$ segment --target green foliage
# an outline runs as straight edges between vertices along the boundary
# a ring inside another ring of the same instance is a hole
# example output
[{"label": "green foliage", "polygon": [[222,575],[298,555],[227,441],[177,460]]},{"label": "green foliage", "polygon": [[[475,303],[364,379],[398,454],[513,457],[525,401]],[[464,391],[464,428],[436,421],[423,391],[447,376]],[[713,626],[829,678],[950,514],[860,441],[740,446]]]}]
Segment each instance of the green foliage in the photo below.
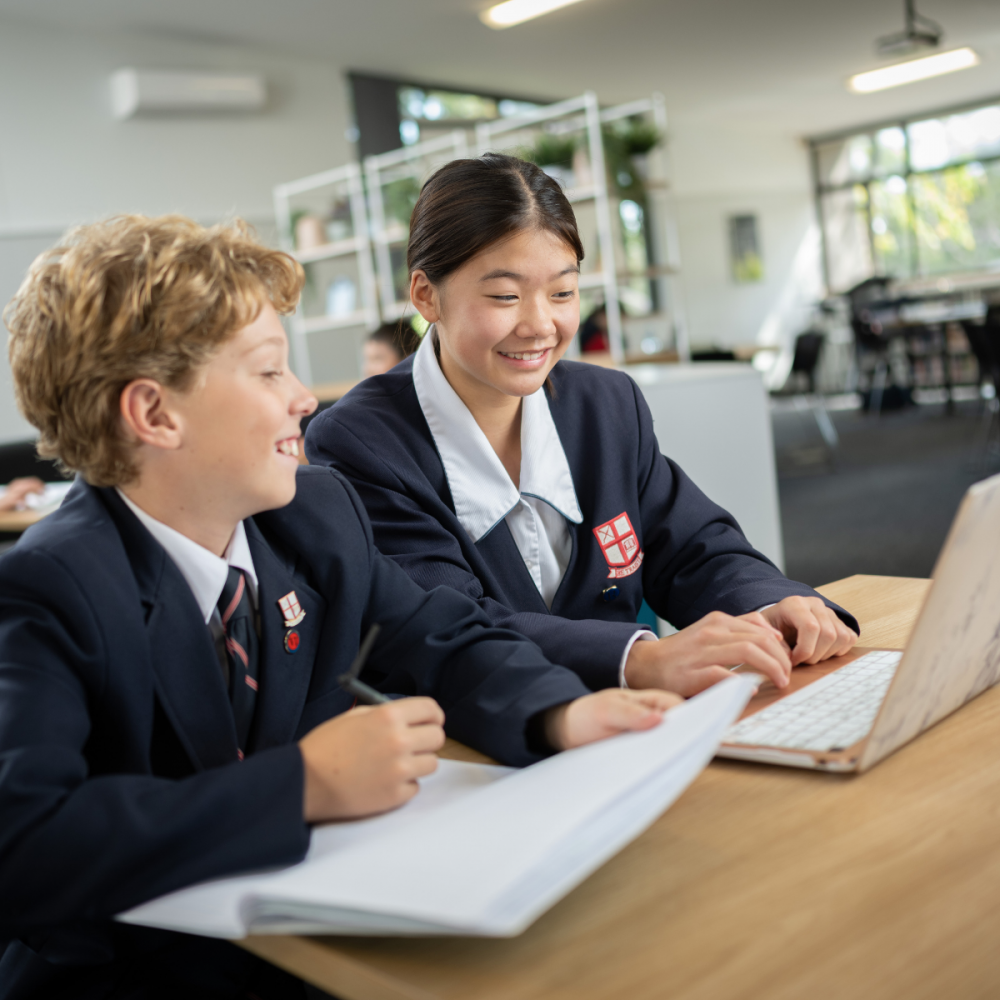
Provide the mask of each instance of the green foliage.
[{"label": "green foliage", "polygon": [[980,177],[971,176],[965,166],[935,174],[916,178],[916,189],[919,207],[916,220],[918,238],[922,247],[936,254],[949,245],[955,251],[975,252],[976,240],[969,216],[969,209],[975,203],[986,186]]},{"label": "green foliage", "polygon": [[533,147],[520,149],[519,154],[522,158],[541,167],[550,166],[556,166],[568,168],[572,166],[573,157],[578,145],[578,140],[572,136],[558,135],[543,132],[538,137]]},{"label": "green foliage", "polygon": [[383,190],[383,201],[386,218],[395,220],[407,227],[420,192],[420,185],[414,177],[405,177],[386,184]]},{"label": "green foliage", "polygon": [[734,279],[739,283],[754,283],[763,280],[764,273],[762,260],[759,254],[748,252],[733,261]]},{"label": "green foliage", "polygon": [[646,154],[659,145],[663,139],[663,135],[652,123],[638,117],[626,119],[627,125],[619,133],[627,155],[632,156]]},{"label": "green foliage", "polygon": [[662,142],[663,136],[655,126],[640,117],[635,117],[603,127],[603,141],[607,172],[619,196],[644,204],[646,194],[645,185],[636,167],[633,157],[646,154]]}]

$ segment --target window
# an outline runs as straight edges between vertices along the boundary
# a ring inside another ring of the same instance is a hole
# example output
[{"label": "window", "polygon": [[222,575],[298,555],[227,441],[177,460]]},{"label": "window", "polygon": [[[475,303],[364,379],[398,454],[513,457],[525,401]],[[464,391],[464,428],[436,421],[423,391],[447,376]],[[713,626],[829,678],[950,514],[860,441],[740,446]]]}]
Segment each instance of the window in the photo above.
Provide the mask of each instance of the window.
[{"label": "window", "polygon": [[355,118],[355,140],[361,157],[383,153],[438,136],[457,127],[467,128],[479,121],[525,114],[542,104],[502,95],[487,95],[419,84],[394,78],[351,72],[348,76],[352,94]]},{"label": "window", "polygon": [[456,127],[467,127],[477,122],[521,115],[536,109],[541,105],[529,102],[490,97],[477,94],[404,85],[398,88],[398,99],[400,122],[400,134],[403,144],[410,145]]},{"label": "window", "polygon": [[823,232],[827,284],[831,292],[841,292],[874,275],[903,278],[980,268],[1000,263],[1000,104],[900,123],[811,143],[816,185],[817,208]]}]

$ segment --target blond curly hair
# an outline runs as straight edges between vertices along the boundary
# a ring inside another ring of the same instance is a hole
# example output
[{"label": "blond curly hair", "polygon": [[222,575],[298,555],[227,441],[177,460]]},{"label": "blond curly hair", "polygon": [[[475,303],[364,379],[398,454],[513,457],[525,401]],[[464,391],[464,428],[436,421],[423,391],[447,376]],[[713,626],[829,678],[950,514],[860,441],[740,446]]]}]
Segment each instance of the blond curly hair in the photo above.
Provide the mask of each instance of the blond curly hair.
[{"label": "blond curly hair", "polygon": [[256,318],[266,300],[281,314],[295,309],[304,281],[303,268],[288,254],[262,246],[244,221],[207,228],[181,216],[148,217],[124,215],[70,230],[57,246],[40,255],[2,316],[10,333],[9,353],[18,407],[39,432],[38,454],[57,459],[65,471],[80,472],[92,486],[120,486],[134,480],[138,473],[134,446],[122,432],[119,405],[122,390],[136,378],[150,378],[167,387],[186,392],[198,371],[227,339]]}]

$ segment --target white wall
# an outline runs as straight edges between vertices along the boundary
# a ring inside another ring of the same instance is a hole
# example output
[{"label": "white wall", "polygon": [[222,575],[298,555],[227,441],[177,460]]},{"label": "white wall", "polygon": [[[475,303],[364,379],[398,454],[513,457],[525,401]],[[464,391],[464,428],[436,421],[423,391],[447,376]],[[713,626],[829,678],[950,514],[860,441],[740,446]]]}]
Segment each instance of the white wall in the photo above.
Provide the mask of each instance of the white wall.
[{"label": "white wall", "polygon": [[[0,306],[10,299],[35,255],[54,242],[68,226],[120,212],[182,213],[207,223],[238,214],[259,225],[262,238],[273,239],[272,186],[348,161],[354,152],[343,136],[347,126],[348,98],[341,68],[319,60],[192,39],[67,32],[4,19],[0,20]],[[262,113],[242,116],[164,117],[116,122],[109,111],[108,76],[123,65],[146,68],[257,71],[267,78],[270,102]],[[0,443],[31,435],[31,428],[16,414],[5,355],[0,368]]]},{"label": "white wall", "polygon": [[[810,305],[821,291],[818,249],[807,148],[798,138],[733,126],[731,121],[713,121],[672,117],[670,130],[676,214],[682,263],[681,283],[691,344],[726,346],[785,342],[808,323]],[[757,214],[765,277],[760,283],[737,285],[730,272],[728,218],[732,214]]]},{"label": "white wall", "polygon": [[[343,163],[354,154],[344,137],[349,105],[341,67],[321,60],[180,37],[71,32],[0,18],[0,305],[11,297],[33,257],[70,225],[126,210],[150,214],[181,212],[208,223],[237,213],[259,225],[263,238],[273,238],[272,185]],[[815,296],[819,273],[807,251],[815,238],[807,153],[797,138],[735,124],[732,117],[671,116],[670,139],[682,266],[681,283],[691,343],[728,345],[787,341],[808,317],[803,304]],[[246,116],[166,117],[116,122],[109,111],[108,76],[125,66],[259,71],[267,78],[271,98],[265,112]],[[747,212],[758,214],[766,278],[761,284],[737,286],[729,272],[727,216]],[[0,442],[32,433],[14,407],[6,363],[0,362]]]}]

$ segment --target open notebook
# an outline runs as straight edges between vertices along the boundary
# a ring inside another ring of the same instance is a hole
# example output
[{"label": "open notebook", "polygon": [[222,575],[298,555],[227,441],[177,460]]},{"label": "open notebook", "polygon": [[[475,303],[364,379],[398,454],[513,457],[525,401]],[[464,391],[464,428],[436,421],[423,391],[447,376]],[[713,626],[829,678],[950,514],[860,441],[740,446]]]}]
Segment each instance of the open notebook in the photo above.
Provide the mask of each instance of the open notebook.
[{"label": "open notebook", "polygon": [[649,826],[680,795],[712,757],[727,728],[737,718],[755,689],[751,680],[734,676],[667,714],[662,725],[645,733],[623,735],[558,755],[522,770],[442,760],[438,772],[421,782],[421,792],[402,809],[375,818],[316,827],[306,860],[287,869],[218,880],[175,892],[121,914],[118,919],[131,923],[235,940],[251,933],[406,934],[515,936]]}]

